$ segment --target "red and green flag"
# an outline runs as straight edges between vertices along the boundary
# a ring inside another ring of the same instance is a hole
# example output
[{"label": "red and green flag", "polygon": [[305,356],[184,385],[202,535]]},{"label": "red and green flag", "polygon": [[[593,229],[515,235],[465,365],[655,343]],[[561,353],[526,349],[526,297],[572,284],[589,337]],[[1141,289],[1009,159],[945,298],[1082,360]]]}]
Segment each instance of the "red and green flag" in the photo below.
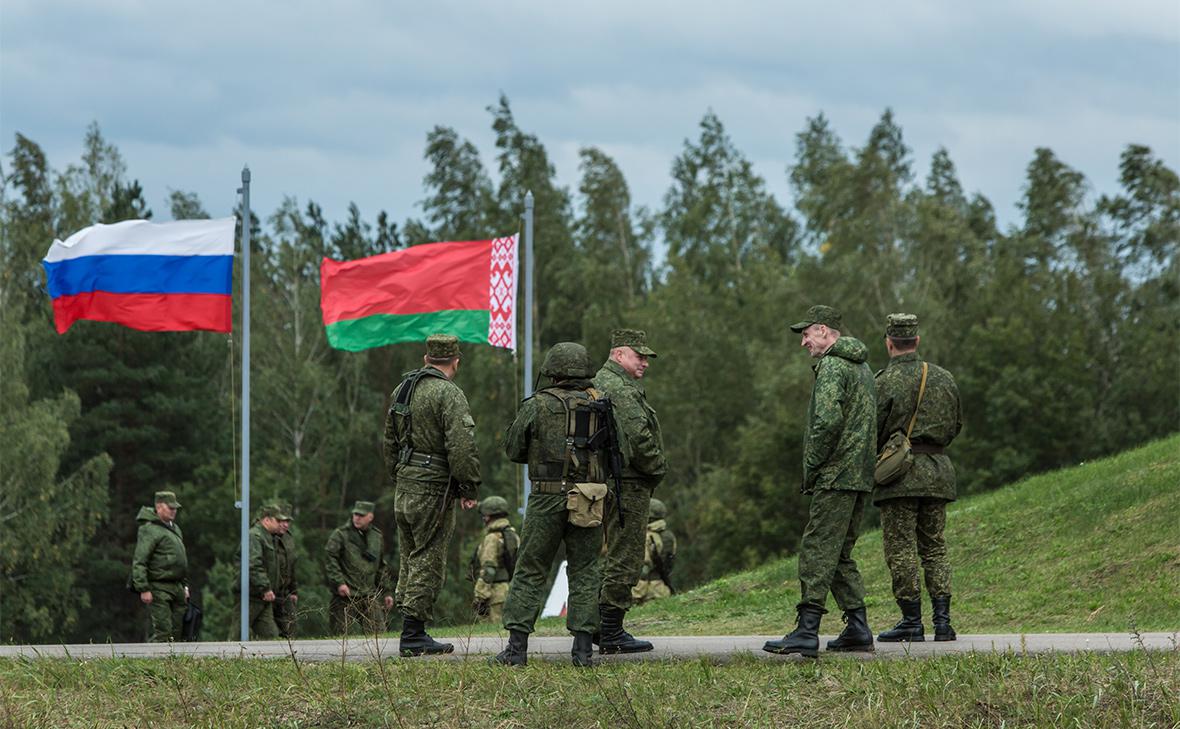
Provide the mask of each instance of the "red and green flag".
[{"label": "red and green flag", "polygon": [[335,348],[353,352],[397,342],[422,341],[432,333],[448,333],[463,340],[516,350],[515,312],[516,304],[517,235],[493,240],[431,243],[353,261],[339,262],[324,258],[321,267],[321,306],[329,343]]}]

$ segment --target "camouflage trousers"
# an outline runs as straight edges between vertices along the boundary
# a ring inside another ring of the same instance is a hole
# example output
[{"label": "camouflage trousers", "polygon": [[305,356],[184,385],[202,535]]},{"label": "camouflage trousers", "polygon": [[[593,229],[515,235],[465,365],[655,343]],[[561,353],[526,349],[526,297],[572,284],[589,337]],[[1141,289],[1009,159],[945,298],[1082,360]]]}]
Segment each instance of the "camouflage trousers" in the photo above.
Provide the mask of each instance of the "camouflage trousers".
[{"label": "camouflage trousers", "polygon": [[563,494],[533,494],[529,498],[523,525],[516,566],[504,607],[503,628],[531,633],[547,597],[546,587],[550,568],[560,546],[565,545],[569,591],[566,625],[570,632],[597,632],[599,623],[598,597],[601,580],[599,558],[603,538],[601,527],[587,528],[576,527],[568,522],[567,497]]},{"label": "camouflage trousers", "polygon": [[819,490],[812,497],[809,519],[802,536],[798,565],[801,593],[801,603],[825,608],[828,594],[832,594],[841,610],[848,611],[863,607],[865,594],[863,581],[851,553],[859,536],[864,506],[870,494],[863,492],[841,490]]},{"label": "camouflage trousers", "polygon": [[608,499],[604,523],[606,534],[606,545],[605,558],[602,565],[602,584],[599,602],[625,610],[631,609],[634,601],[631,591],[639,581],[644,563],[648,510],[654,488],[641,481],[626,480],[622,485],[622,506],[624,525],[620,527],[617,511],[618,507],[612,486],[612,498]]},{"label": "camouflage trousers", "polygon": [[347,598],[332,594],[329,605],[329,616],[330,628],[333,635],[365,634],[369,635],[386,632],[387,624],[382,597],[378,595],[354,595]]},{"label": "camouflage trousers", "polygon": [[153,602],[146,606],[148,618],[147,642],[158,642],[163,643],[182,640],[183,630],[183,618],[187,603],[184,597],[184,587],[179,583],[152,583],[151,588]]},{"label": "camouflage trousers", "polygon": [[275,619],[275,601],[267,602],[262,600],[250,599],[249,604],[249,615],[250,629],[249,634],[252,639],[271,640],[279,638],[279,629]]},{"label": "camouflage trousers", "polygon": [[926,588],[930,597],[946,597],[951,595],[951,572],[944,535],[946,520],[946,501],[941,499],[912,497],[886,500],[880,504],[885,559],[891,574],[893,594],[896,600],[916,601],[921,599],[920,570],[924,571]]},{"label": "camouflage trousers", "polygon": [[405,493],[399,489],[395,496],[395,515],[397,527],[400,562],[395,598],[396,605],[403,616],[429,622],[433,617],[433,608],[444,582],[447,550],[456,524],[454,500],[448,495]]},{"label": "camouflage trousers", "polygon": [[289,599],[290,593],[276,593],[276,598],[274,604],[274,617],[280,637],[287,639],[295,639],[297,635],[297,603]]}]

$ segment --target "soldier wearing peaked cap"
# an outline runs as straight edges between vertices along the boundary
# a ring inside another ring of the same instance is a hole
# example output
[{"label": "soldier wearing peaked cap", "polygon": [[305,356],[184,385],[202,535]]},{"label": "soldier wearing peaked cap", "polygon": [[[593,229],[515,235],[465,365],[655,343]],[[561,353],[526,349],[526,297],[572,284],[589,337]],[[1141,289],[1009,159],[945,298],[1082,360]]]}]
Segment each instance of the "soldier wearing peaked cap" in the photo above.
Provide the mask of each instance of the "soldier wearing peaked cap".
[{"label": "soldier wearing peaked cap", "polygon": [[[642,380],[651,361],[658,355],[648,344],[646,331],[634,329],[617,329],[612,332],[609,358],[594,377],[594,386],[610,398],[621,433],[625,459],[621,505],[612,500],[608,501],[606,554],[602,567],[603,580],[600,595],[601,629],[598,644],[602,653],[626,653],[651,651],[653,646],[649,641],[636,639],[623,626],[625,614],[634,604],[633,589],[639,581],[643,566],[648,507],[655,488],[666,474],[667,466],[659,421],[655,410],[648,402]],[[621,525],[616,511],[621,508],[624,518]]]},{"label": "soldier wearing peaked cap", "polygon": [[[248,533],[249,542],[248,571],[249,607],[248,614],[250,639],[271,640],[279,637],[279,629],[275,619],[275,606],[276,592],[279,582],[279,559],[276,547],[276,540],[280,529],[278,517],[282,511],[277,505],[267,504],[260,509],[258,518]],[[240,615],[240,611],[235,611],[235,616]]]},{"label": "soldier wearing peaked cap", "polygon": [[385,613],[393,608],[393,597],[389,594],[388,575],[385,562],[385,545],[382,532],[373,523],[375,516],[375,504],[370,501],[357,501],[351,511],[350,520],[333,531],[325,546],[324,568],[328,586],[332,594],[329,606],[330,625],[334,634],[345,635],[358,630],[368,633],[376,633],[385,631]]},{"label": "soldier wearing peaked cap", "polygon": [[442,334],[428,336],[422,368],[407,373],[392,394],[385,425],[384,452],[389,475],[395,489],[395,513],[400,561],[395,600],[404,620],[398,651],[405,656],[453,652],[453,644],[437,642],[425,632],[445,576],[446,554],[455,526],[454,503],[457,499],[465,510],[476,507],[481,477],[472,416],[464,393],[453,381],[461,365],[458,337]]},{"label": "soldier wearing peaked cap", "polygon": [[166,642],[181,640],[183,618],[189,595],[187,568],[187,555],[181,531],[175,520],[181,505],[173,491],[159,491],[155,493],[153,507],[142,507],[137,517],[139,526],[130,579],[131,589],[138,594],[148,613],[147,642]]},{"label": "soldier wearing peaked cap", "polygon": [[291,505],[279,502],[276,506],[279,512],[277,516],[279,529],[275,537],[276,554],[278,563],[278,580],[275,590],[274,613],[280,637],[292,639],[297,638],[297,611],[298,591],[296,575],[296,562],[297,558],[295,537],[289,532],[293,518]]},{"label": "soldier wearing peaked cap", "polygon": [[877,447],[880,451],[895,433],[907,433],[913,458],[907,471],[891,483],[878,484],[873,494],[874,503],[881,508],[884,555],[892,577],[893,593],[903,617],[893,629],[881,633],[877,639],[888,642],[925,640],[921,614],[921,571],[931,600],[936,642],[953,640],[957,637],[950,623],[951,572],[944,535],[946,504],[956,498],[956,475],[946,449],[962,428],[961,404],[956,383],[948,370],[922,360],[917,351],[920,340],[917,315],[898,313],[888,315],[884,340],[891,361],[876,377],[877,403]]}]

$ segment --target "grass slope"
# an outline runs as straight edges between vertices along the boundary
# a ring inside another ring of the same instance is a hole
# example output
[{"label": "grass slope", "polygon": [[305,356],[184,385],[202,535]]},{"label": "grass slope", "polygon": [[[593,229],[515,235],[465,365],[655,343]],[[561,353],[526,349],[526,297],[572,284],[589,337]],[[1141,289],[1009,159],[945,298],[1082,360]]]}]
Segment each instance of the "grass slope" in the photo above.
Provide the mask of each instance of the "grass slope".
[{"label": "grass slope", "polygon": [[[964,499],[948,507],[947,539],[954,572],[953,621],[959,633],[1022,632],[1163,631],[1180,629],[1180,457],[1180,436],[1172,436],[1109,458],[1032,477],[993,492]],[[774,634],[793,626],[798,595],[797,558],[790,557],[714,581],[689,592],[633,610],[627,619],[634,632],[650,634]],[[883,556],[880,530],[862,535],[853,554],[865,579],[870,626],[876,631],[891,627],[898,617]],[[835,632],[840,626],[837,607],[829,600],[830,614],[821,626],[825,632]],[[547,619],[541,623],[541,633],[563,634],[562,620]],[[448,630],[450,634],[494,631],[492,625]]]}]

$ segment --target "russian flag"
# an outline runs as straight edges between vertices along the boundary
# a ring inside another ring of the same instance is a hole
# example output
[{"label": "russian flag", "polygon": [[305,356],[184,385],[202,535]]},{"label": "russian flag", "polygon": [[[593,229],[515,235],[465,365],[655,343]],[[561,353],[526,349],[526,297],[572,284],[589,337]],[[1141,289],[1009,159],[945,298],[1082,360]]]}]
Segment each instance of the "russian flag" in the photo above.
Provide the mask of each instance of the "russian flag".
[{"label": "russian flag", "polygon": [[65,241],[55,240],[43,260],[58,333],[63,334],[79,319],[112,322],[143,331],[184,331],[201,330],[228,333],[232,330],[231,305],[235,217],[213,220],[187,220],[157,224],[142,220],[90,226],[72,235]]}]

